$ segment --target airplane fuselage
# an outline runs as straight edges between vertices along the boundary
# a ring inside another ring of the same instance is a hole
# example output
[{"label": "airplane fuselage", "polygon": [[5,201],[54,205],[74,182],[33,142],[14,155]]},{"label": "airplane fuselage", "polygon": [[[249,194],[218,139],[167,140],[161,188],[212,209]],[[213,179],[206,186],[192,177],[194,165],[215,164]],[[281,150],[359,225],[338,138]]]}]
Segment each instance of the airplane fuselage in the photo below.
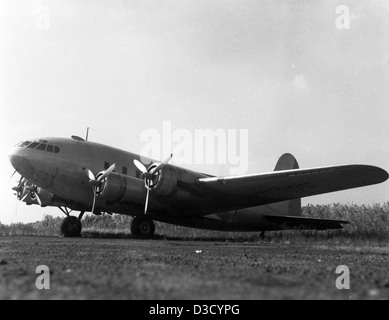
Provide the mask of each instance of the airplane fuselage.
[{"label": "airplane fuselage", "polygon": [[68,216],[66,209],[80,210],[79,218],[66,217],[60,231],[64,234],[76,235],[81,233],[80,222],[84,212],[90,211],[95,214],[108,213],[116,213],[134,216],[131,225],[132,233],[147,237],[152,236],[155,228],[152,220],[190,227],[226,231],[253,231],[280,230],[297,228],[312,229],[339,229],[347,221],[301,217],[301,198],[314,195],[370,185],[386,181],[389,176],[384,169],[367,165],[345,165],[304,169],[300,169],[296,160],[291,154],[285,153],[279,158],[273,172],[225,177],[215,177],[169,164],[170,157],[161,162],[109,146],[84,140],[73,135],[72,139],[60,138],[42,138],[21,142],[11,149],[9,156],[12,165],[23,177],[13,189],[19,199],[29,204],[60,207]]}]

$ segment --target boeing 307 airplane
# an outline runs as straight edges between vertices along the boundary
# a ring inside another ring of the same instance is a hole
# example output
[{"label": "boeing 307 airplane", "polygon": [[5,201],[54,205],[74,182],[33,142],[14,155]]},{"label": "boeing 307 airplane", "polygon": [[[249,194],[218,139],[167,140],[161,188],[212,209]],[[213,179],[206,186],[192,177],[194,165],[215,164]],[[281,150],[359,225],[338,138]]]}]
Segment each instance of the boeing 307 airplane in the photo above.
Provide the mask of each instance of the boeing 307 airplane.
[{"label": "boeing 307 airplane", "polygon": [[[388,173],[381,168],[365,165],[344,165],[306,169],[300,169],[296,160],[291,154],[285,154],[280,157],[273,172],[235,176],[213,176],[193,171],[169,164],[172,155],[160,162],[151,160],[146,168],[144,157],[105,145],[88,141],[73,135],[71,139],[61,138],[42,138],[21,142],[11,149],[9,154],[10,162],[18,173],[22,176],[17,186],[13,187],[18,199],[29,205],[52,206],[58,207],[67,215],[61,224],[60,230],[63,235],[71,237],[80,236],[82,227],[81,220],[86,211],[98,215],[102,213],[132,215],[131,232],[134,237],[143,238],[152,238],[155,231],[154,220],[188,227],[229,231],[258,231],[294,229],[340,229],[347,221],[301,217],[301,198],[331,192],[381,183],[388,179]],[[81,212],[77,217],[69,215],[72,210]]]}]

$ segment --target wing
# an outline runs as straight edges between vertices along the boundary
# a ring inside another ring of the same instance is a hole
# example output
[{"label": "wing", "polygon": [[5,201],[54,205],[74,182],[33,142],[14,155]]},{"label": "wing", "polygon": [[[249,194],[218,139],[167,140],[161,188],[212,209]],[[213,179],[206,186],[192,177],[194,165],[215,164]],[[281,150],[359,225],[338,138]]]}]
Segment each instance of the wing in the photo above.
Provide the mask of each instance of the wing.
[{"label": "wing", "polygon": [[380,183],[388,179],[388,173],[384,170],[378,167],[363,165],[345,165],[341,166],[337,166],[306,169],[288,170],[271,172],[271,173],[236,176],[202,178],[198,179],[198,187],[209,196],[212,196],[218,203],[217,207],[221,209],[235,209],[266,204],[310,196]]}]

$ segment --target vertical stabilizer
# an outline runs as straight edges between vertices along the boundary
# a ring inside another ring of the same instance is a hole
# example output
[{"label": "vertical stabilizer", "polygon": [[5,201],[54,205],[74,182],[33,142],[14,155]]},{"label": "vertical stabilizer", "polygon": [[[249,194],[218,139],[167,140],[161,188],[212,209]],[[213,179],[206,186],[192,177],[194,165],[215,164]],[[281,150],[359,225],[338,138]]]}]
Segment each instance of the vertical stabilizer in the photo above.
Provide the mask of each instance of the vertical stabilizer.
[{"label": "vertical stabilizer", "polygon": [[276,167],[275,165],[274,171],[288,170],[293,169],[299,169],[299,165],[298,165],[297,161],[294,156],[288,153],[286,153],[282,155],[277,162]]},{"label": "vertical stabilizer", "polygon": [[[301,216],[301,198],[275,203],[270,205],[272,209],[281,215],[294,216]],[[273,171],[289,170],[294,169],[299,169],[299,166],[294,156],[288,153],[284,153],[279,159]]]}]

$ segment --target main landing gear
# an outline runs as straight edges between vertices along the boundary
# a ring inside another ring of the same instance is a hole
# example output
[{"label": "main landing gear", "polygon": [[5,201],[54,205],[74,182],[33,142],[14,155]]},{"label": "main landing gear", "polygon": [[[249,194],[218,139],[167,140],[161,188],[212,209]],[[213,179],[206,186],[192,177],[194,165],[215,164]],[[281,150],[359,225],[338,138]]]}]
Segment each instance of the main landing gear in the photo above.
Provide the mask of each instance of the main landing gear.
[{"label": "main landing gear", "polygon": [[154,235],[155,229],[155,225],[152,219],[145,215],[142,215],[134,217],[131,223],[131,233],[135,238],[146,239],[151,239]]},{"label": "main landing gear", "polygon": [[60,209],[68,216],[62,220],[60,227],[60,233],[65,237],[80,237],[81,235],[82,227],[81,220],[85,212],[86,211],[81,212],[78,217],[68,215],[71,213],[67,210],[63,210],[60,206]]},{"label": "main landing gear", "polygon": [[[145,215],[141,215],[133,218],[131,225],[131,233],[134,238],[145,239],[149,239],[153,238],[155,231],[155,225],[152,219]],[[85,212],[86,211],[81,212],[78,217],[70,216],[70,211],[66,208],[59,207],[61,211],[65,213],[67,217],[62,220],[60,227],[60,233],[65,237],[80,237],[81,235],[82,227],[81,220]]]}]

